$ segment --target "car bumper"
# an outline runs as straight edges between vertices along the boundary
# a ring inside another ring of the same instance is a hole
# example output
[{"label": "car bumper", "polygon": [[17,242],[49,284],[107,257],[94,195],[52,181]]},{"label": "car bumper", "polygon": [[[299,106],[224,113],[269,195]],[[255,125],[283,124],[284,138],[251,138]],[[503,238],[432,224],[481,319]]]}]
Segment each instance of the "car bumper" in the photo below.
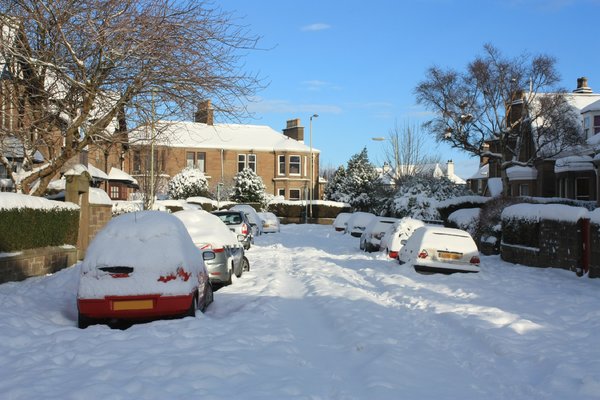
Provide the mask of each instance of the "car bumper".
[{"label": "car bumper", "polygon": [[455,264],[436,262],[429,262],[425,263],[415,262],[414,267],[415,271],[419,272],[436,273],[448,274],[457,273],[475,273],[479,272],[479,266],[467,264]]},{"label": "car bumper", "polygon": [[193,292],[187,295],[169,296],[164,296],[159,294],[153,295],[121,296],[107,296],[102,299],[87,299],[77,298],[77,304],[80,315],[94,319],[140,319],[158,317],[182,315],[190,309],[191,303],[194,297]]}]

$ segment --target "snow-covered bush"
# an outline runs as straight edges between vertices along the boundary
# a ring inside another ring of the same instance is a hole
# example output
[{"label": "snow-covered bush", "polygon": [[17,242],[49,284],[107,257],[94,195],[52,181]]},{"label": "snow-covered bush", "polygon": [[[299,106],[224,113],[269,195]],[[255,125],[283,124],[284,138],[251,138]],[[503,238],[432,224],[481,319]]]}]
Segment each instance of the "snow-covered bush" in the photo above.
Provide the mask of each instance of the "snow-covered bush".
[{"label": "snow-covered bush", "polygon": [[437,202],[451,198],[471,194],[469,190],[463,185],[458,185],[444,177],[440,178],[417,176],[408,176],[403,179],[400,186],[395,195],[391,207],[390,213],[399,218],[406,217],[410,217],[423,220],[436,220],[440,218],[437,208]]},{"label": "snow-covered bush", "polygon": [[246,168],[239,172],[238,172],[234,178],[234,187],[233,192],[230,198],[233,201],[240,203],[265,203],[265,186],[262,180],[255,172],[248,168]]},{"label": "snow-covered bush", "polygon": [[448,220],[450,225],[466,231],[474,237],[478,224],[480,211],[480,208],[464,208],[456,211],[449,215]]},{"label": "snow-covered bush", "polygon": [[206,198],[209,194],[208,189],[208,184],[205,175],[200,169],[188,167],[184,169],[170,180],[168,184],[168,193],[171,199],[186,199],[190,197],[202,196]]}]

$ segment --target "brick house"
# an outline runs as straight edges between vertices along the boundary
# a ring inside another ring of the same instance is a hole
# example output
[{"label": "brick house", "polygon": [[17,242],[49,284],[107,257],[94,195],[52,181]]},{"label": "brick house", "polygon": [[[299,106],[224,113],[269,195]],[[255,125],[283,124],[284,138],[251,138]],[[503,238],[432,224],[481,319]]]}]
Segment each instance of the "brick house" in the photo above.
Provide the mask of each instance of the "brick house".
[{"label": "brick house", "polygon": [[319,150],[313,148],[312,153],[314,161],[311,181],[311,148],[304,143],[304,129],[299,119],[288,120],[282,134],[265,125],[214,124],[210,100],[201,104],[194,122],[184,121],[159,121],[152,127],[134,130],[130,135],[130,148],[125,157],[124,170],[136,179],[143,188],[150,166],[151,130],[155,131],[154,150],[154,172],[159,176],[158,193],[165,192],[168,180],[186,167],[197,167],[203,171],[209,183],[209,190],[216,194],[219,185],[232,186],[234,176],[244,168],[250,168],[261,177],[269,194],[282,196],[286,199],[292,200],[307,199],[312,181],[314,198],[321,198],[323,182],[319,178]]},{"label": "brick house", "polygon": [[[600,94],[594,92],[588,87],[586,78],[578,78],[577,83],[577,88],[567,96],[567,100],[575,112],[580,116],[581,126],[581,132],[585,143],[563,152],[556,156],[538,161],[533,167],[513,166],[506,170],[510,187],[509,192],[511,196],[557,197],[587,201],[596,201],[600,205],[600,178],[597,170],[600,165]],[[484,195],[496,195],[501,193],[501,172],[499,163],[495,160],[490,160],[486,157],[481,157],[479,170],[466,182],[473,192]],[[494,140],[484,144],[490,152],[497,152],[498,148]],[[533,150],[524,145],[524,154],[520,155],[520,159],[527,159]],[[523,137],[527,138],[527,131],[532,127],[526,127]]]}]

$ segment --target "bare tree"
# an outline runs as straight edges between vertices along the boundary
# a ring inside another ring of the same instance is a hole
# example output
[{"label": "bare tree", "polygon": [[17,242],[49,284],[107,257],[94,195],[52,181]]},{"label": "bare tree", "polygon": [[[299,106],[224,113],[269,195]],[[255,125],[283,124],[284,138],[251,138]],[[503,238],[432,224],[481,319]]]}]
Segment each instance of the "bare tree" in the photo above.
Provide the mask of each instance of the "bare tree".
[{"label": "bare tree", "polygon": [[[12,159],[0,148],[0,161],[11,173],[11,178],[24,193],[30,192],[33,182],[40,182],[31,193],[40,196],[51,179],[67,162],[94,142],[114,143],[114,123],[123,109],[129,126],[133,128],[155,119],[192,114],[197,104],[204,99],[212,98],[216,111],[240,119],[245,113],[244,100],[253,95],[262,85],[259,77],[242,71],[245,52],[256,48],[258,38],[251,36],[246,27],[238,24],[232,15],[212,6],[210,2],[187,0],[13,0],[0,3],[0,69],[4,68],[2,84],[3,96],[11,92],[11,104],[0,109],[1,117],[0,146],[8,137],[19,143],[26,173],[20,176],[13,173]],[[40,153],[44,156],[44,163],[34,164]]]},{"label": "bare tree", "polygon": [[484,54],[468,64],[466,71],[460,72],[433,67],[428,70],[425,80],[419,83],[415,89],[417,101],[436,114],[425,126],[439,141],[445,141],[454,147],[478,156],[486,156],[499,164],[506,194],[508,189],[506,169],[512,166],[533,166],[536,161],[553,156],[582,141],[577,116],[568,102],[568,94],[562,89],[556,87],[559,81],[554,58],[546,55],[530,56],[526,54],[511,59],[503,56],[493,45],[484,45]]},{"label": "bare tree", "polygon": [[389,167],[383,171],[397,186],[405,176],[423,175],[431,165],[440,162],[440,156],[432,153],[427,143],[426,133],[422,131],[419,127],[405,123],[401,128],[396,121],[394,128],[390,129],[384,149],[385,162]]}]

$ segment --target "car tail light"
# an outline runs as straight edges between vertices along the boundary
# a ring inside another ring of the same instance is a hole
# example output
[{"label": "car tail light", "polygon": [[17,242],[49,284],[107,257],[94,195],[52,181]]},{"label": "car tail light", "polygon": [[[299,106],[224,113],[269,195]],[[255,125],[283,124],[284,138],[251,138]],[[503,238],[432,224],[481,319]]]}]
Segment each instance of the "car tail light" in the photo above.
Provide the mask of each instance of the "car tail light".
[{"label": "car tail light", "polygon": [[247,224],[243,223],[242,226],[241,231],[243,235],[247,235],[248,233],[248,228]]},{"label": "car tail light", "polygon": [[199,246],[199,248],[201,251],[206,250],[210,250],[214,252],[215,253],[219,253],[224,252],[224,248],[223,247],[219,248],[213,248],[215,247],[211,244],[206,244]]},{"label": "car tail light", "polygon": [[178,278],[182,279],[185,282],[187,282],[191,276],[191,273],[186,272],[182,267],[178,267],[175,273],[167,274],[169,275],[160,276],[157,280],[157,281],[165,283]]},{"label": "car tail light", "polygon": [[218,253],[224,252],[224,248],[215,248],[217,249],[212,249],[213,252]]},{"label": "car tail light", "polygon": [[394,259],[398,257],[398,252],[396,251],[390,251],[388,255],[390,257],[388,258],[392,258]]},{"label": "car tail light", "polygon": [[424,259],[429,257],[429,255],[427,251],[425,250],[423,250],[418,254],[418,258]]},{"label": "car tail light", "polygon": [[476,265],[480,264],[480,258],[478,256],[474,256],[470,259],[470,263],[473,264],[478,264]]}]

